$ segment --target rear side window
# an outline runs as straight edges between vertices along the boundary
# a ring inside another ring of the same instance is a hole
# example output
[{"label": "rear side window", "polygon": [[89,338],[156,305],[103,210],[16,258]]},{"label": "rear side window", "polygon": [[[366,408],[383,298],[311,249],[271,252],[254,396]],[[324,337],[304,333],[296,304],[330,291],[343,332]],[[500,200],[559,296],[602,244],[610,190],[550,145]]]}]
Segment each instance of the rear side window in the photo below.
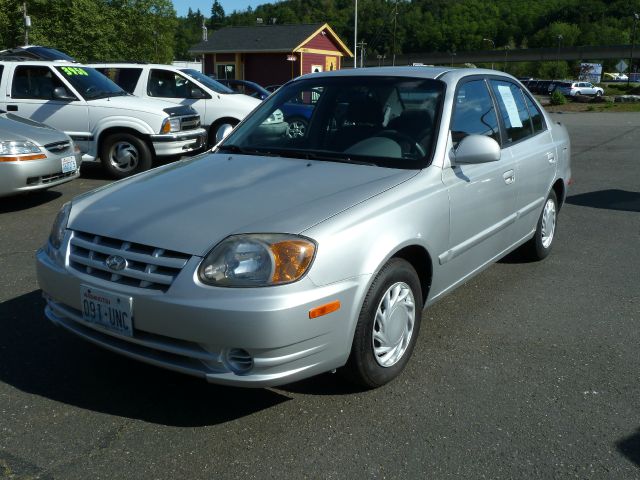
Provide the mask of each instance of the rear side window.
[{"label": "rear side window", "polygon": [[50,100],[54,99],[53,93],[55,88],[62,87],[67,90],[64,84],[54,73],[49,67],[43,66],[18,66],[15,71],[11,91],[12,98],[17,99],[37,99]]},{"label": "rear side window", "polygon": [[532,135],[533,131],[530,115],[525,103],[522,92],[519,87],[510,82],[498,80],[491,80],[491,84],[495,95],[507,135],[506,143],[514,143],[522,140]]},{"label": "rear side window", "polygon": [[532,123],[534,134],[535,135],[540,132],[546,130],[546,126],[544,121],[544,117],[539,109],[530,98],[526,93],[524,96],[525,100],[530,116]]},{"label": "rear side window", "polygon": [[488,136],[500,143],[499,129],[497,118],[492,99],[486,84],[484,80],[479,79],[467,82],[461,85],[457,91],[451,129],[453,143],[455,147],[466,135],[476,134]]},{"label": "rear side window", "polygon": [[197,88],[194,84],[181,75],[168,70],[152,69],[149,76],[148,87],[148,95],[152,97],[175,98],[191,98],[190,90],[194,87]]},{"label": "rear side window", "polygon": [[142,72],[142,68],[119,68],[105,67],[96,69],[115,83],[127,92],[133,94],[140,76]]}]

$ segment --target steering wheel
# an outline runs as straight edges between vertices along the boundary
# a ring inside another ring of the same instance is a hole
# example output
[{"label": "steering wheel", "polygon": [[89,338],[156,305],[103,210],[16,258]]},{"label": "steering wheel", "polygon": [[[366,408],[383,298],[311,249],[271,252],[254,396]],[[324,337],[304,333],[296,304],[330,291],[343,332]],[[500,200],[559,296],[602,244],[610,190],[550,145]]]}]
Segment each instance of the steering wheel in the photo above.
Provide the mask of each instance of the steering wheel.
[{"label": "steering wheel", "polygon": [[91,94],[97,91],[97,87],[94,85],[90,85],[85,91],[85,96],[91,96]]},{"label": "steering wheel", "polygon": [[375,135],[381,137],[388,138],[395,141],[400,145],[403,156],[408,155],[416,158],[420,158],[426,156],[426,151],[423,146],[408,134],[394,130],[384,130]]}]

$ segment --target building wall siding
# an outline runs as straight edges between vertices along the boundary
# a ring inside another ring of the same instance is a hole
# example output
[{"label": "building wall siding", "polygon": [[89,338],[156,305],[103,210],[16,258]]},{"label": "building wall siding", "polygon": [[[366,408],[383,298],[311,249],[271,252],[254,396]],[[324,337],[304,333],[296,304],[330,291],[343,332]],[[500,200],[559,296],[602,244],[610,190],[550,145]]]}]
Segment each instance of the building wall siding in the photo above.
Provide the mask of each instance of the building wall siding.
[{"label": "building wall siding", "polygon": [[335,51],[336,53],[340,51],[337,45],[334,44],[328,35],[323,35],[320,33],[317,35],[308,42],[304,44],[302,48],[318,49],[324,50]]},{"label": "building wall siding", "polygon": [[287,53],[246,53],[244,56],[244,79],[255,82],[263,86],[274,85],[280,85],[299,75],[299,55],[298,61],[294,62],[287,61]]}]

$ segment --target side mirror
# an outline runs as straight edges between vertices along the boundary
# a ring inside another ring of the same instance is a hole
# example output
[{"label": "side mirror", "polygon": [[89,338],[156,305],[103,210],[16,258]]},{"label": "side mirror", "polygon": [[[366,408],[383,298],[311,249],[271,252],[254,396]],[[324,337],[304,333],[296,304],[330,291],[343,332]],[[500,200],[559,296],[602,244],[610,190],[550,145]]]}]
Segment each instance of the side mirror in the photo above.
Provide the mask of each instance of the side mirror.
[{"label": "side mirror", "polygon": [[459,143],[454,152],[455,164],[474,164],[492,162],[500,160],[501,154],[500,146],[493,138],[483,135],[474,135],[465,136]]},{"label": "side mirror", "polygon": [[230,134],[234,127],[228,124],[224,124],[220,126],[216,132],[216,143],[220,142]]},{"label": "side mirror", "polygon": [[57,100],[71,101],[76,100],[76,97],[68,92],[65,87],[56,87],[53,91],[53,98]]},{"label": "side mirror", "polygon": [[192,88],[190,94],[191,92],[191,94],[190,98],[195,99],[203,99],[207,98],[207,97],[206,93],[199,88]]}]

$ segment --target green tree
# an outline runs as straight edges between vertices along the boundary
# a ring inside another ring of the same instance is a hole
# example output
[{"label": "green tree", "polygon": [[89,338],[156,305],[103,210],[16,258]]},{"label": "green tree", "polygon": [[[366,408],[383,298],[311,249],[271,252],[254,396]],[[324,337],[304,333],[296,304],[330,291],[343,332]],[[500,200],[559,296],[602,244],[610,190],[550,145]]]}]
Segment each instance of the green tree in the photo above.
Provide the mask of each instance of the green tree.
[{"label": "green tree", "polygon": [[225,26],[225,13],[224,9],[218,0],[214,0],[211,9],[211,15],[209,21],[209,27],[213,30],[217,30]]}]

